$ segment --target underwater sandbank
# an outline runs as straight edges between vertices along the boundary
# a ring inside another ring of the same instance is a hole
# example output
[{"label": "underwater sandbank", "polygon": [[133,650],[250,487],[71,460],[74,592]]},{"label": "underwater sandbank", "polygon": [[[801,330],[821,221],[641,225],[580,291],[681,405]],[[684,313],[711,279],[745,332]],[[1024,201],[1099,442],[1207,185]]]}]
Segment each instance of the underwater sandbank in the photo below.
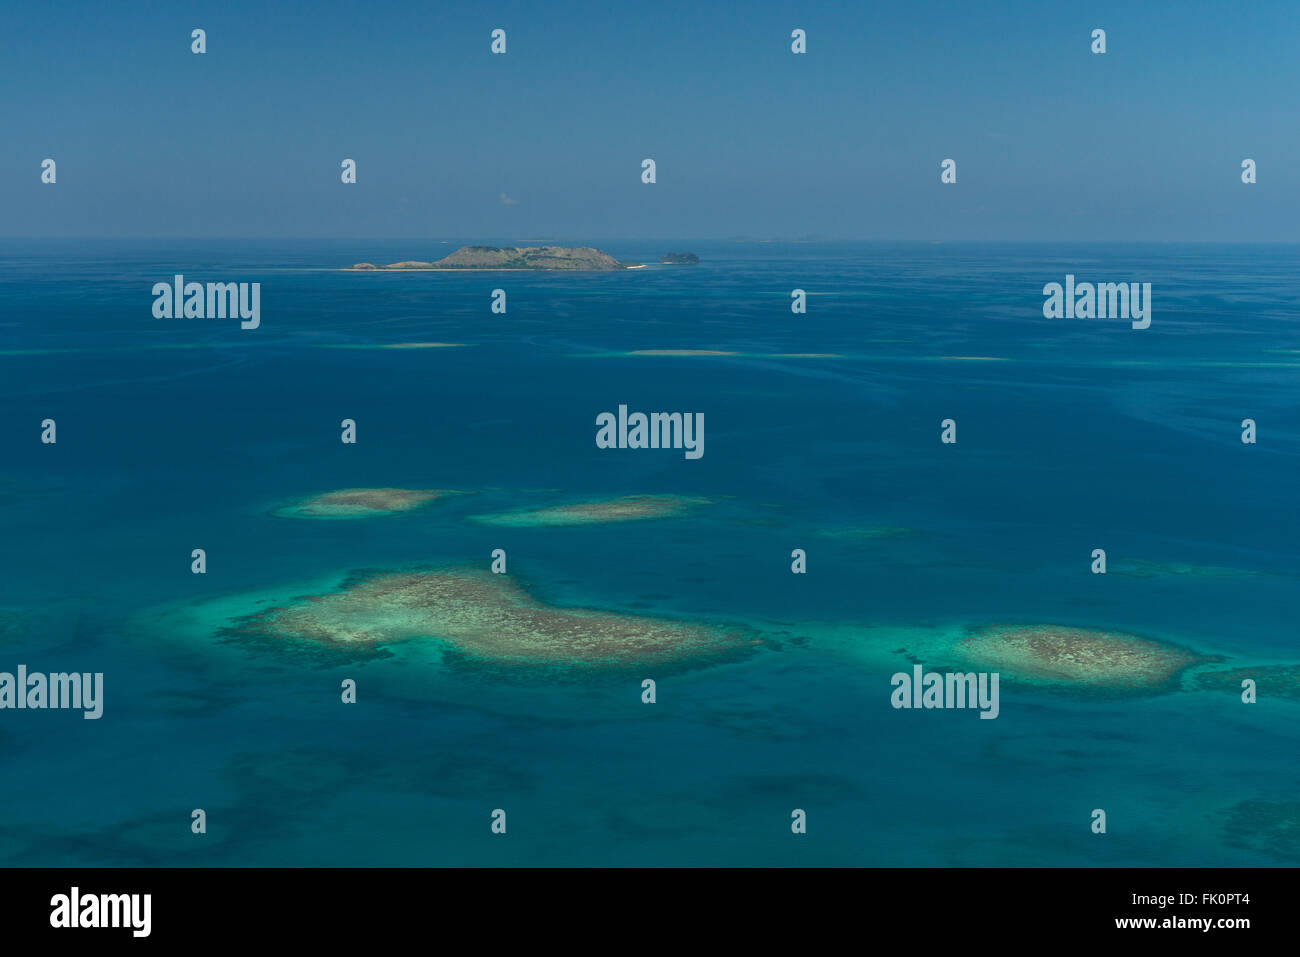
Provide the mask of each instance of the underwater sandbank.
[{"label": "underwater sandbank", "polygon": [[660,350],[634,350],[625,354],[632,356],[733,356],[739,354],[735,352],[715,350],[682,350],[662,349]]},{"label": "underwater sandbank", "polygon": [[426,342],[370,343],[327,343],[322,347],[337,349],[390,350],[409,350],[459,348],[466,347],[466,343],[430,341]]},{"label": "underwater sandbank", "polygon": [[277,509],[275,514],[285,517],[319,519],[351,519],[396,514],[420,508],[442,498],[465,493],[452,490],[432,489],[371,488],[351,488],[315,495]]},{"label": "underwater sandbank", "polygon": [[1218,566],[1205,566],[1171,562],[1162,562],[1143,559],[1131,559],[1112,563],[1110,574],[1140,578],[1240,578],[1260,574],[1250,570]]},{"label": "underwater sandbank", "polygon": [[744,629],[586,609],[553,607],[537,600],[510,579],[472,568],[454,568],[374,574],[345,582],[336,591],[304,596],[241,618],[222,631],[222,640],[248,643],[261,649],[308,644],[334,651],[357,650],[363,657],[380,646],[420,639],[437,641],[468,657],[503,663],[603,666],[658,664],[733,657],[754,649],[760,639]]},{"label": "underwater sandbank", "polygon": [[490,525],[520,527],[582,525],[678,517],[698,507],[713,503],[707,498],[670,495],[635,495],[610,500],[594,501],[535,509],[471,516],[474,521]]},{"label": "underwater sandbank", "polygon": [[844,527],[829,527],[820,529],[815,533],[820,537],[838,539],[880,540],[889,540],[909,537],[915,534],[913,530],[905,527],[885,526],[846,526]]},{"label": "underwater sandbank", "polygon": [[1001,672],[1006,679],[1037,685],[1146,692],[1174,689],[1184,669],[1213,659],[1167,643],[1123,633],[1053,625],[984,628],[960,640],[954,650],[974,665]]}]

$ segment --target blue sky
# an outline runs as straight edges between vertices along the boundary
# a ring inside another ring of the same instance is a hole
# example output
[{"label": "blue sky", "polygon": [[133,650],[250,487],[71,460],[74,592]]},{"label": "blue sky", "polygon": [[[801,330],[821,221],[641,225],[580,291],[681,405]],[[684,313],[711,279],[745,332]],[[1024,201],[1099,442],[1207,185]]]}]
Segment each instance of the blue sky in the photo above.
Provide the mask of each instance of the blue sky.
[{"label": "blue sky", "polygon": [[[0,8],[0,236],[179,236],[696,238],[737,236],[896,239],[1300,241],[1300,4],[965,2],[852,3],[552,2],[534,3],[11,3]],[[951,156],[959,164],[957,185],[940,184],[940,161]],[[1258,184],[1242,185],[1239,165],[1246,156],[1258,162]],[[490,31],[507,30],[508,53],[490,55]],[[339,182],[344,157],[358,161],[358,184]],[[808,54],[790,53],[790,31],[807,30]],[[57,185],[40,184],[40,162],[58,161]],[[190,53],[190,30],[206,29],[208,53]],[[640,183],[641,159],[656,159],[658,183]],[[1108,53],[1090,53],[1090,32],[1106,29]]]}]

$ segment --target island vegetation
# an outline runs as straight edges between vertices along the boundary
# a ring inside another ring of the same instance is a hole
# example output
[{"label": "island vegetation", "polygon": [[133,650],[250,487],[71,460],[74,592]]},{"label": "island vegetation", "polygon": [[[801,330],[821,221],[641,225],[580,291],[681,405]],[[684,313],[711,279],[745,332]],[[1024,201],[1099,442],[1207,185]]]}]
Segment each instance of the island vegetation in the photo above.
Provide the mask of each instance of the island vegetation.
[{"label": "island vegetation", "polygon": [[359,263],[352,266],[352,270],[512,270],[609,271],[637,267],[641,264],[621,262],[602,250],[591,247],[542,246],[538,247],[503,247],[471,245],[461,248],[440,260],[429,262],[411,260],[380,266],[369,263]]}]

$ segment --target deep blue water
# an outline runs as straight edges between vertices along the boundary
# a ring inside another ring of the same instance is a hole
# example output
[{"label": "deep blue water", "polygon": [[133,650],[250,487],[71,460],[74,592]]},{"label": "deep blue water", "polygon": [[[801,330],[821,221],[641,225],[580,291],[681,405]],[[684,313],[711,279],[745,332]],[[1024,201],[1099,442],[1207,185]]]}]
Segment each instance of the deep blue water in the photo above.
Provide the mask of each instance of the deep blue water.
[{"label": "deep blue water", "polygon": [[[1045,621],[1130,632],[1264,665],[1300,661],[1294,607],[1300,560],[1294,490],[1300,451],[1300,330],[1294,293],[1300,246],[591,242],[622,259],[652,262],[671,248],[699,252],[701,265],[599,274],[352,274],[342,264],[440,258],[462,241],[0,242],[0,616],[0,670],[104,671],[105,715],[0,710],[0,862],[13,865],[503,864],[1268,865],[1298,862],[1296,845],[1239,840],[1224,829],[1240,801],[1296,806],[1300,704],[1273,694],[1246,706],[1234,695],[1190,691],[1112,701],[1004,688],[998,721],[959,711],[894,711],[888,669],[869,667],[853,648],[881,630]],[[366,569],[487,560],[492,548],[506,548],[512,574],[549,602],[752,624],[790,639],[745,662],[662,676],[656,705],[642,705],[638,680],[410,669],[295,667],[254,657],[233,668],[208,659],[203,644],[154,626],[159,609]],[[575,528],[492,528],[466,520],[470,514],[636,493],[702,495],[719,503],[687,519]],[[348,522],[291,521],[268,514],[277,504],[315,492],[358,486],[447,487],[477,492],[414,514]],[[193,280],[261,282],[261,329],[243,332],[234,320],[154,319],[150,287],[178,272]],[[705,456],[596,448],[595,415],[618,407],[705,413]],[[1042,286],[1069,273],[1082,280],[1151,282],[1153,324],[1042,318]],[[1192,574],[1091,575],[1090,552],[1100,546],[1114,567],[1197,568]],[[885,525],[908,532],[873,540],[834,532]],[[729,356],[627,356],[660,349],[722,350]],[[436,341],[460,348],[382,350],[371,345]],[[340,679],[359,678],[358,704],[339,703]],[[809,574],[790,574],[793,547],[808,550]],[[208,550],[208,575],[189,574],[194,547]],[[791,808],[808,810],[808,834],[790,833]],[[958,421],[958,444],[940,444],[940,420]],[[358,421],[356,446],[338,441],[342,418]],[[190,833],[190,809],[207,810],[208,834]],[[508,810],[508,834],[490,834],[492,809]],[[807,316],[789,311],[793,288],[809,292]],[[508,291],[507,315],[490,313],[492,288]],[[1090,833],[1092,809],[1108,811],[1108,834]],[[1257,420],[1259,443],[1241,443],[1241,419]],[[57,420],[58,444],[39,442],[43,419]]]}]

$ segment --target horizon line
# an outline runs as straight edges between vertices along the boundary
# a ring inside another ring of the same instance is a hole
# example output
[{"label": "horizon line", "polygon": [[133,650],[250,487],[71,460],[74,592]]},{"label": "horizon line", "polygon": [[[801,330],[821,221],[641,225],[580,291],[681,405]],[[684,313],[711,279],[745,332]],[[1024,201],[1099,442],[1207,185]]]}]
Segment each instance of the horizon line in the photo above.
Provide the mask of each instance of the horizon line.
[{"label": "horizon line", "polygon": [[[700,237],[666,237],[592,237],[589,241],[578,237],[548,237],[509,240],[522,243],[600,242],[715,242],[741,244],[768,243],[813,244],[846,243],[886,243],[928,245],[959,244],[1082,245],[1089,244],[1126,245],[1300,245],[1300,239],[1040,239],[1033,238],[933,239],[861,237],[792,237],[788,236]],[[177,241],[250,241],[447,242],[451,240],[433,236],[300,236],[288,235],[266,236],[157,235],[0,235],[0,241]],[[473,242],[494,239],[501,241],[500,237],[454,236],[454,241]]]}]

